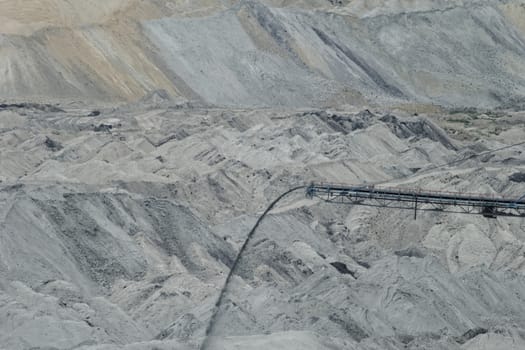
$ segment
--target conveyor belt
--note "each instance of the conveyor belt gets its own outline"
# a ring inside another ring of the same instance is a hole
[[[348,185],[324,183],[313,183],[307,187],[307,196],[316,197],[328,202],[406,209],[413,209],[416,216],[418,210],[429,211],[457,212],[471,214],[479,214],[493,218],[500,216],[525,216],[525,198],[513,198],[490,194],[478,194],[432,191],[420,189],[400,188],[392,188],[362,185]]]

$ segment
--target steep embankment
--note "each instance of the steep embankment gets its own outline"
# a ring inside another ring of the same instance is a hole
[[[202,15],[222,7],[219,1],[169,2],[158,1],[112,0],[101,3],[97,1],[1,1],[0,6],[0,15],[3,20],[0,26],[0,66],[4,75],[0,81],[0,95],[4,99],[66,100],[95,101],[117,101],[136,100],[153,90],[164,89],[174,96],[179,96],[177,83],[164,73],[150,54],[150,45],[141,34],[138,21],[177,14],[181,16]]]
[[[363,2],[355,1],[333,5],[323,2],[270,2],[246,1],[236,2],[202,1],[189,4],[185,2],[145,2],[114,0],[99,8],[91,2],[25,2],[17,13],[14,0],[0,3],[0,12],[8,19],[0,27],[2,44],[0,94],[6,99],[60,98],[81,100],[114,101],[137,100],[152,90],[163,89],[174,97],[230,106],[313,106],[371,102],[385,104],[413,101],[446,105],[486,107],[521,105],[525,89],[525,42],[523,38],[524,7],[521,1],[431,2]]]

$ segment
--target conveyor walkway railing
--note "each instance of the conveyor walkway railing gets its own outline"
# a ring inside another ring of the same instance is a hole
[[[500,216],[512,216],[525,217],[525,198],[506,197],[494,194],[479,194],[452,192],[445,192],[408,188],[393,188],[370,185],[348,185],[328,183],[312,183],[307,188],[306,192],[309,197],[316,197],[327,202],[360,205],[406,209],[413,209],[415,218],[418,210],[431,211],[452,212],[470,214],[480,214],[486,217],[493,218]]]

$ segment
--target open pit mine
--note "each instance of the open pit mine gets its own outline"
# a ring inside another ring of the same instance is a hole
[[[421,350],[525,350],[525,0],[66,0],[0,0],[0,350]]]

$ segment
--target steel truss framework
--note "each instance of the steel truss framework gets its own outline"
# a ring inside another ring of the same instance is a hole
[[[430,191],[419,189],[397,188],[388,188],[369,185],[357,186],[336,184],[314,183],[307,186],[307,197],[315,197],[327,202],[334,203],[403,209],[409,209],[414,211],[414,218],[417,218],[417,211],[435,211],[453,213],[478,214],[490,218],[501,216],[525,217],[525,198],[514,199],[501,196],[463,193]]]

